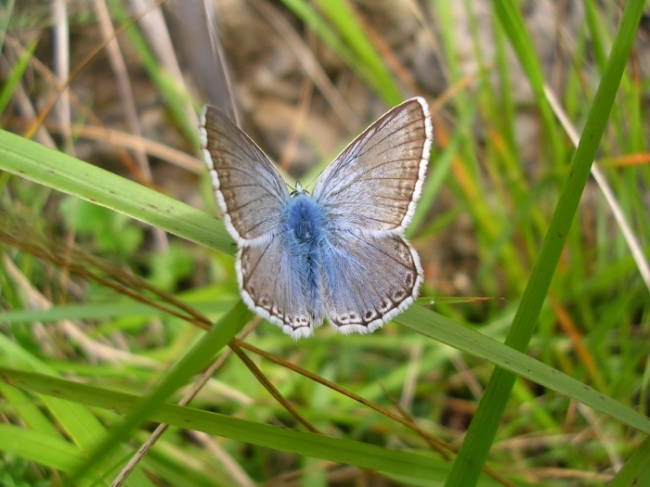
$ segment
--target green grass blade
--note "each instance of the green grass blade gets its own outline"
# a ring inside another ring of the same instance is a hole
[[[122,441],[126,441],[134,430],[154,411],[158,408],[193,375],[209,363],[216,353],[224,347],[243,327],[253,315],[240,300],[231,311],[216,323],[201,339],[197,344],[187,351],[186,355],[175,364],[160,381],[152,393],[141,399],[125,419],[111,430],[110,434],[94,451],[87,460],[74,474],[72,478],[79,478],[83,476],[98,462],[113,451]]]
[[[391,450],[378,446],[351,440],[278,427],[191,408],[168,404],[163,404],[145,415],[148,420],[200,431],[274,449],[390,473],[405,475],[414,478],[443,481],[449,469],[449,464],[442,460],[411,452]],[[0,368],[1,373],[19,387],[46,395],[50,394],[86,405],[131,414],[138,406],[140,399],[136,396],[60,379],[55,379],[33,373],[4,368]],[[485,477],[483,485],[498,485],[494,480]]]
[[[55,427],[41,410],[31,399],[20,390],[4,382],[0,382],[0,393],[4,398],[6,403],[11,404],[24,422],[26,427],[52,438],[57,437],[64,438],[63,434]]]
[[[511,0],[495,0],[491,3],[500,23],[509,38],[511,46],[513,47],[530,83],[543,120],[551,140],[552,152],[551,156],[554,161],[562,161],[564,152],[561,135],[553,113],[545,97],[543,72],[534,48],[533,43],[517,4]]]
[[[109,318],[167,316],[166,312],[149,305],[129,302],[123,303],[117,303],[103,304],[97,303],[62,305],[43,310],[22,310],[8,311],[0,313],[0,324],[10,324],[37,322],[55,322],[61,320],[96,320]],[[209,302],[191,302],[192,308],[203,314],[212,313],[222,313],[228,311],[237,301],[232,295],[225,299],[220,298]]]
[[[426,336],[476,356],[488,360],[509,373],[512,377],[516,374],[570,397],[599,411],[614,417],[623,423],[650,434],[650,419],[627,407],[617,401],[557,370],[522,353],[514,347],[505,345],[470,328],[462,326],[450,319],[415,305],[394,319],[398,323]]]
[[[3,3],[3,14],[0,18],[0,51],[2,51],[4,44],[5,37],[10,23],[15,5],[15,0],[9,0]]]
[[[569,176],[563,188],[537,260],[505,343],[518,350],[525,350],[531,337],[563,248],[583,190],[590,173],[590,168],[599,146],[634,39],[644,5],[643,0],[630,0],[626,5],[618,32],[604,73],[591,109],[578,147],[571,164]],[[481,400],[446,485],[464,487],[475,485],[499,425],[516,376],[502,369],[496,369]],[[511,2],[494,2],[496,8],[503,8]]]
[[[52,432],[53,424],[45,427],[41,425],[43,416],[36,417],[33,408],[44,406],[55,420],[56,428],[60,428],[73,442],[68,444],[73,448],[63,446],[50,452],[45,448],[33,451],[26,456],[43,465],[61,464],[66,472],[78,454],[84,459],[106,433],[105,428],[93,413],[86,406],[61,399],[51,395],[38,396],[37,402],[26,404],[15,404],[10,401],[21,399],[15,394],[6,394],[8,388],[12,388],[12,384],[8,383],[3,386],[2,391],[5,401],[12,404],[18,413],[28,413],[22,419],[29,422],[29,427],[37,435],[32,438],[40,444],[61,445],[60,438]],[[58,375],[53,369],[23,349],[16,343],[0,333],[0,366],[19,367],[23,370],[32,370],[51,381]],[[129,481],[128,486],[145,486],[152,485],[144,476],[139,466]],[[123,451],[116,455],[103,458],[101,466],[114,465]],[[2,451],[15,451],[11,448],[29,448],[23,445],[7,445],[3,443],[0,447]],[[77,485],[88,486],[92,483],[91,474],[77,483]],[[21,436],[18,441],[22,441],[27,436]],[[14,431],[14,436],[21,434]],[[15,453],[23,454],[22,450]]]
[[[605,45],[605,41],[603,38],[604,33],[603,33],[601,28],[602,24],[597,17],[599,15],[594,4],[593,0],[585,0],[585,13],[586,20],[591,36],[592,49],[596,63],[600,70],[604,71],[606,65],[607,55]]]
[[[55,398],[48,398],[44,401],[51,414],[55,416],[75,444],[83,450],[91,448],[104,431],[97,419],[85,408],[79,408],[67,402],[60,401]],[[0,335],[0,364],[18,367],[29,370],[33,370],[42,374],[57,375],[52,369],[28,353],[3,335]]]
[[[30,460],[47,467],[67,472],[72,471],[83,459],[83,454],[81,450],[71,443],[59,437],[6,424],[0,424],[0,451],[13,454]]]
[[[235,254],[235,248],[222,223],[205,213],[143,186],[64,154],[5,131],[0,131],[0,169],[125,214],[144,222],[195,242],[231,255]]]
[[[313,8],[311,4],[303,0],[282,0],[282,3],[289,9],[303,22],[327,45],[355,72],[363,79],[367,80],[371,79],[371,74],[359,61],[353,52],[345,43],[334,30],[333,31],[317,11]]]
[[[357,21],[349,6],[343,2],[320,2],[319,6],[337,30],[333,30],[316,10],[307,2],[303,0],[281,0],[285,5],[298,17],[313,30],[315,34],[337,54],[346,64],[353,71],[369,86],[373,88],[382,99],[390,106],[396,105],[403,100],[401,93],[385,64],[368,38],[364,35],[364,31]]]
[[[366,35],[364,27],[358,22],[354,12],[345,0],[327,0],[317,2],[318,6],[338,30],[350,48],[356,55],[361,63],[367,67],[373,80],[373,85],[377,87],[379,94],[388,106],[393,106],[401,102],[403,98],[400,91],[387,68],[383,60]]]
[[[38,41],[32,41],[23,54],[19,59],[9,76],[3,81],[3,85],[0,91],[0,114],[4,113],[5,110],[14,93],[15,88],[20,82],[23,77],[25,71],[29,65],[34,51],[38,45]]]
[[[650,438],[647,437],[640,446],[617,474],[613,481],[609,485],[609,487],[633,487],[650,485],[650,468],[648,468],[648,460],[650,457]]]

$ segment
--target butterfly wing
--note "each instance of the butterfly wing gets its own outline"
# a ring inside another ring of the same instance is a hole
[[[200,133],[205,161],[208,167],[219,206],[222,212],[227,230],[238,244],[260,238],[268,238],[280,225],[282,211],[289,198],[285,183],[275,167],[258,146],[221,111],[206,104],[202,112]]]
[[[236,262],[237,277],[241,296],[249,308],[269,321],[281,327],[284,332],[296,338],[312,335],[312,323],[321,324],[323,319],[323,306],[312,282],[306,279],[305,259],[299,258],[301,250],[291,239],[283,216],[289,201],[289,196],[284,182],[274,166],[257,145],[224,114],[213,107],[205,106],[201,118],[201,137],[205,159],[209,169],[217,198],[227,228],[239,247]]]
[[[389,111],[369,127],[347,147],[322,174],[314,190],[313,196],[320,205],[332,223],[343,228],[354,228],[374,232],[402,232],[411,220],[420,195],[428,161],[432,137],[432,129],[428,107],[424,99],[417,97],[405,102]]]
[[[432,138],[432,130],[428,106],[422,98],[413,98],[389,111],[353,141],[323,173],[314,191],[314,197],[322,208],[327,225],[322,265],[325,312],[331,324],[344,333],[370,333],[410,305],[418,294],[423,275],[418,255],[403,236],[403,231],[412,218],[424,179]]]
[[[402,236],[397,234],[381,235],[362,234],[353,231],[342,230],[330,232],[323,246],[324,304],[326,314],[331,324],[341,332],[347,334],[352,332],[369,333],[380,327],[410,305],[417,295],[423,278],[419,258],[416,252]]]
[[[312,291],[305,276],[304,261],[296,259],[295,250],[287,239],[287,232],[279,232],[267,240],[243,247],[239,251],[236,266],[242,297],[250,309],[271,322],[281,327],[283,332],[296,338],[312,336],[312,324],[319,326],[323,320],[323,306],[319,299],[314,300]]]

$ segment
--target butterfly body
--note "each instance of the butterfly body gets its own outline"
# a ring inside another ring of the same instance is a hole
[[[307,302],[307,311],[312,321],[322,320],[323,316],[322,309],[322,248],[324,235],[327,230],[323,227],[324,223],[322,209],[306,192],[302,191],[292,196],[287,206],[286,215],[283,222],[283,232],[287,242],[288,253],[290,257],[288,264],[291,268],[290,272],[296,275],[302,283],[303,293],[309,298]]]
[[[226,227],[239,246],[236,264],[237,276],[242,298],[250,308],[295,338],[310,336],[314,327],[321,325],[325,317],[341,333],[370,333],[408,307],[417,295],[423,277],[418,255],[402,235],[411,219],[423,184],[431,142],[431,125],[426,101],[415,97],[388,112],[353,141],[322,174],[311,196],[299,184],[290,196],[278,171],[253,141],[217,109],[206,106],[202,115],[201,137],[206,160]]]

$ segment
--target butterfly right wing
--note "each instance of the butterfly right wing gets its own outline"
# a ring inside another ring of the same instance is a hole
[[[363,334],[372,332],[407,308],[417,296],[423,277],[418,254],[402,236],[395,234],[381,235],[337,229],[332,229],[327,235],[322,247],[324,290],[323,303],[327,317],[333,327],[345,334],[354,332]]]
[[[402,233],[411,220],[423,185],[432,139],[432,127],[428,105],[424,99],[418,97],[408,100],[387,112],[350,143],[322,174],[314,189],[313,198],[321,205],[331,222],[343,228],[355,228],[366,231]]]
[[[256,144],[223,113],[216,108],[206,105],[202,110],[200,134],[205,161],[208,167],[219,206],[222,212],[226,228],[240,246],[245,242],[259,238],[266,239],[279,227],[283,210],[289,198],[285,183],[273,164]]]

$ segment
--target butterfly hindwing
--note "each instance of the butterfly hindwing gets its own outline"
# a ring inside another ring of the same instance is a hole
[[[236,266],[241,294],[246,304],[258,314],[282,328],[284,332],[296,338],[310,336],[312,332],[312,325],[319,326],[323,321],[322,302],[313,299],[312,284],[305,277],[305,270],[300,260],[296,259],[291,244],[286,241],[286,233],[281,232],[264,241],[241,247],[237,257]]]
[[[323,245],[324,305],[326,314],[331,324],[343,333],[357,332],[362,333],[372,332],[408,306],[417,295],[422,279],[422,273],[418,255],[401,235],[388,235],[378,236],[343,230],[329,232]]]

